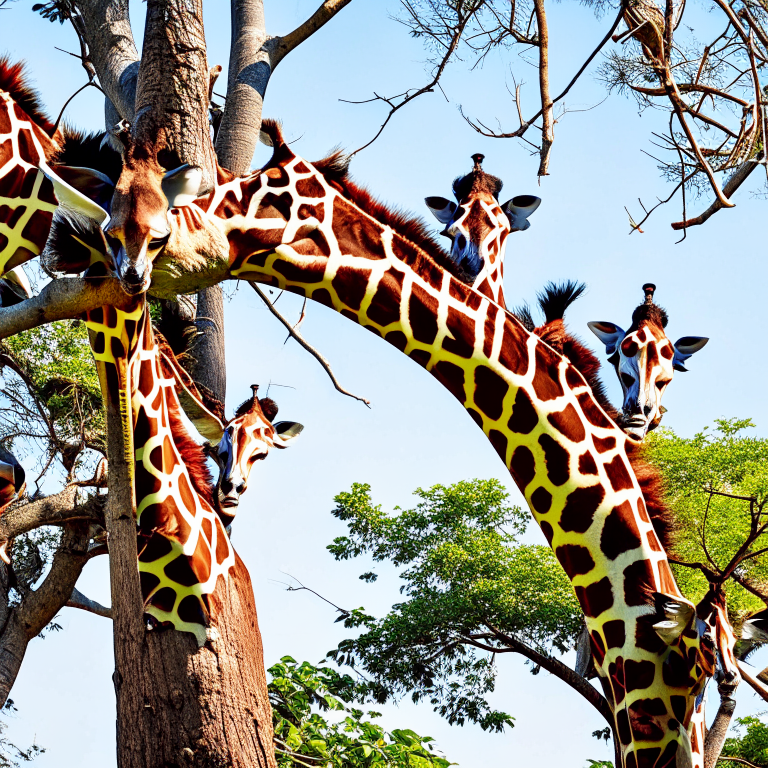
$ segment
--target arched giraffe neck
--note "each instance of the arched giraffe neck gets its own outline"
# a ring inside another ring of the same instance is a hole
[[[222,186],[201,205],[209,219],[229,239],[231,276],[266,282],[319,301],[384,338],[430,372],[463,404],[505,463],[569,577],[586,617],[597,667],[616,718],[626,766],[647,767],[674,762],[677,751],[689,753],[691,748],[687,729],[692,721],[695,695],[687,684],[677,691],[664,681],[664,662],[674,652],[661,641],[648,620],[653,593],[680,594],[652,526],[625,451],[626,437],[600,407],[580,373],[503,309],[438,267],[427,255],[392,228],[359,209],[308,163],[281,150],[277,167]],[[694,767],[702,764],[700,751],[692,757]]]

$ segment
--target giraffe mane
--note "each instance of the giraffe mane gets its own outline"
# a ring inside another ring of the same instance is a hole
[[[26,114],[49,136],[53,136],[54,126],[44,108],[38,92],[31,86],[30,81],[25,71],[25,64],[21,62],[12,63],[8,57],[0,57],[0,91],[6,91]]]
[[[178,403],[168,409],[169,424],[174,443],[187,469],[194,490],[214,509],[214,481],[207,464],[206,457],[203,447],[196,442],[188,432],[178,412]]]
[[[401,236],[417,247],[439,266],[463,282],[472,282],[471,278],[451,259],[450,255],[430,233],[430,228],[424,220],[400,209],[391,207],[374,198],[368,190],[349,179],[349,163],[351,158],[340,149],[336,149],[326,157],[311,164],[328,183],[364,212],[380,223],[390,227]],[[266,119],[262,123],[262,133],[266,135],[275,150],[285,143],[280,124],[276,120]]]
[[[59,140],[60,149],[52,159],[53,163],[62,165],[91,168],[102,172],[116,184],[122,171],[122,155],[105,142],[106,131],[87,133],[65,125]]]
[[[543,341],[567,358],[584,377],[590,387],[597,402],[615,422],[618,410],[610,403],[599,375],[601,363],[594,353],[576,336],[566,328],[563,317],[567,308],[584,293],[585,285],[569,281],[562,285],[548,283],[538,297],[538,301],[547,318],[546,322],[532,331]],[[668,553],[673,548],[675,527],[672,514],[665,501],[662,476],[658,468],[646,461],[642,444],[629,440],[626,445],[627,455],[640,487],[651,522],[662,545]]]

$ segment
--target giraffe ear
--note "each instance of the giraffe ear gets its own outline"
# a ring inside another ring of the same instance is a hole
[[[304,428],[302,424],[290,421],[280,421],[273,425],[275,432],[274,446],[278,448],[286,448],[297,438]]]
[[[530,222],[526,219],[535,212],[541,203],[541,199],[535,196],[529,195],[521,195],[513,198],[506,202],[502,207],[510,221],[511,231],[526,231],[530,226]]]
[[[426,205],[441,224],[446,225],[451,222],[457,208],[456,204],[442,197],[427,197],[425,200]]]
[[[202,181],[202,168],[185,164],[169,172],[164,175],[161,183],[162,189],[168,201],[168,209],[188,206],[200,196],[200,188]]]
[[[56,166],[55,173],[63,180],[103,208],[109,210],[115,186],[111,179],[104,174],[94,169],[74,166]]]
[[[22,268],[18,266],[5,273],[0,280],[0,306],[5,307],[17,304],[31,297],[32,291],[29,280]]]
[[[625,336],[625,331],[614,323],[603,321],[593,321],[588,323],[589,328],[605,345],[607,354],[611,355],[615,352],[618,345]]]
[[[709,339],[707,337],[687,336],[679,339],[674,345],[674,351],[673,366],[674,370],[683,372],[688,370],[684,365],[685,361],[706,345]]]
[[[45,161],[41,160],[38,167],[45,177],[53,184],[55,197],[60,205],[73,210],[95,221],[101,226],[109,219],[109,215],[104,208],[77,189],[49,167]]]
[[[696,615],[696,609],[693,604],[681,597],[671,596],[661,593],[653,593],[655,610],[653,627],[659,637],[668,645],[674,643],[686,629],[690,627]]]
[[[755,642],[764,643],[768,642],[768,610],[764,610],[752,615],[743,622],[741,633],[741,639]]]

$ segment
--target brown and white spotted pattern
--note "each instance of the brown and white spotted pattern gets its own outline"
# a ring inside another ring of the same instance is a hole
[[[265,126],[273,133],[274,157],[264,170],[245,178],[227,182],[189,208],[169,211],[171,230],[165,258],[199,240],[201,231],[214,231],[227,242],[230,276],[268,283],[311,298],[333,308],[390,342],[426,369],[459,400],[487,436],[526,497],[536,519],[568,575],[586,617],[596,665],[613,708],[626,768],[678,768],[701,765],[701,744],[692,746],[688,731],[700,682],[694,678],[695,654],[686,655],[687,675],[670,679],[664,671],[673,651],[654,625],[654,594],[681,599],[664,551],[651,524],[641,492],[626,456],[627,437],[607,415],[578,371],[495,302],[449,274],[399,231],[394,219],[377,210],[377,219],[352,201],[360,198],[350,181],[328,177],[290,151],[275,126]]]
[[[684,362],[707,344],[708,338],[686,335],[673,344],[667,336],[665,330],[668,320],[666,311],[654,303],[653,298],[656,286],[649,283],[643,286],[645,301],[634,310],[631,328],[626,332],[616,324],[602,321],[588,323],[589,327],[605,345],[611,363],[614,367],[623,391],[623,403],[619,416],[619,422],[624,430],[633,438],[640,440],[650,431],[658,426],[666,409],[662,405],[662,397],[673,377],[674,371],[686,371]]]
[[[210,483],[204,470],[204,458],[184,427],[173,372],[167,369],[153,336],[149,313],[145,311],[137,329],[138,335],[136,351],[130,361],[129,369],[132,404],[139,542],[139,569],[146,612],[160,625],[168,624],[180,631],[193,632],[201,646],[205,642],[210,610],[209,597],[215,590],[220,578],[226,579],[235,562],[235,556],[221,520],[214,509]]]
[[[54,154],[58,148],[48,135],[25,114],[8,92],[3,91],[0,86],[0,275],[40,254],[47,237],[53,213],[57,206],[52,185],[39,170],[39,166]]]
[[[699,684],[690,676],[669,681],[663,672],[671,651],[648,620],[655,592],[679,597],[666,556],[652,528],[639,487],[629,468],[625,450],[626,437],[599,407],[581,374],[490,299],[448,274],[394,229],[368,215],[308,163],[295,155],[276,137],[274,159],[263,172],[222,186],[201,204],[210,225],[218,227],[229,241],[231,276],[270,283],[328,305],[390,342],[426,369],[457,397],[485,433],[524,493],[539,524],[571,580],[588,622],[597,667],[614,706],[626,767],[675,766],[677,753],[693,754],[691,765],[701,765],[701,745],[692,752],[688,731]],[[696,662],[687,660],[689,674]]]
[[[457,203],[438,197],[426,197],[425,202],[439,222],[445,226],[442,234],[451,239],[451,258],[466,276],[466,282],[501,306],[506,307],[503,292],[503,271],[506,242],[509,233],[527,229],[531,224],[526,220],[536,209],[541,202],[538,197],[524,195],[515,197],[500,206],[498,198],[502,185],[498,178],[485,172],[482,167],[483,155],[476,154],[472,156],[475,168],[468,174],[455,180],[453,188]]]

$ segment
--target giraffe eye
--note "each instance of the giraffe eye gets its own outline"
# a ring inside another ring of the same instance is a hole
[[[170,231],[164,235],[160,237],[150,239],[148,246],[149,250],[157,250],[163,247],[168,242],[170,235]]]
[[[666,386],[668,382],[666,381],[657,380],[656,382],[656,386],[659,391],[662,391]]]

